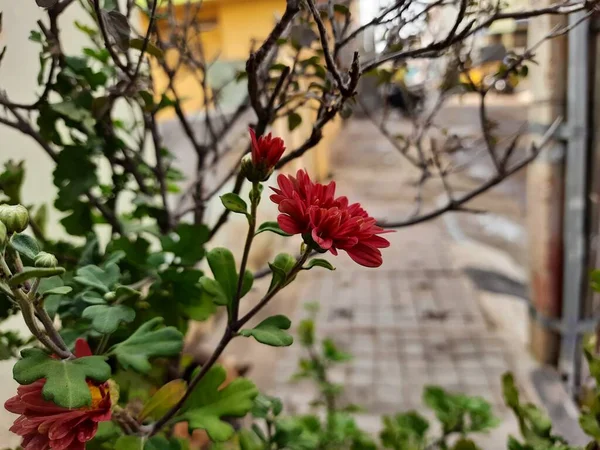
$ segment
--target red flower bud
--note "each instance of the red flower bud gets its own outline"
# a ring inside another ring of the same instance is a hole
[[[246,176],[252,182],[265,181],[269,178],[280,159],[286,148],[283,140],[277,137],[273,137],[271,133],[266,136],[257,137],[255,131],[251,128],[249,128],[252,143],[251,156],[252,167],[246,167],[243,169]]]

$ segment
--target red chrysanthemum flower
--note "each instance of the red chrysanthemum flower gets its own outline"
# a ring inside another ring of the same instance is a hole
[[[257,137],[255,131],[251,128],[249,128],[251,139],[251,156],[252,164],[256,172],[260,173],[263,178],[270,176],[270,175],[286,149],[284,142],[280,137],[273,137],[271,133],[265,136]]]
[[[29,385],[18,387],[16,396],[6,401],[5,407],[9,412],[20,415],[9,430],[22,437],[21,447],[25,450],[85,450],[85,444],[93,438],[97,431],[99,422],[110,420],[111,416],[111,401],[108,383],[99,384],[88,381],[92,402],[88,407],[76,409],[67,409],[45,400],[42,395],[42,390],[46,380],[41,379]],[[83,340],[78,340],[75,353],[77,357],[91,356],[91,352],[87,343]]]
[[[310,226],[309,207],[316,206],[327,208],[335,206],[340,202],[347,201],[342,197],[336,201],[335,197],[335,182],[331,182],[327,185],[313,182],[304,170],[298,170],[296,176],[280,174],[277,179],[279,188],[270,187],[276,193],[271,195],[270,199],[279,206],[278,208],[281,213],[278,217],[278,223],[282,230],[289,234],[303,234],[310,231]]]
[[[313,182],[305,171],[299,170],[295,177],[278,175],[278,188],[271,188],[275,192],[270,199],[279,206],[278,224],[283,231],[290,234],[302,234],[307,243],[314,244],[324,251],[329,251],[337,256],[339,250],[344,250],[358,264],[368,267],[379,267],[382,263],[381,248],[387,248],[390,242],[378,235],[389,232],[376,225],[376,221],[357,203],[350,205],[346,197],[335,197],[335,182],[325,185]]]
[[[336,207],[327,209],[315,207],[310,207],[311,238],[321,249],[330,251],[334,255],[338,255],[338,250],[344,250],[357,263],[366,267],[380,267],[383,262],[380,249],[389,247],[390,242],[378,235],[389,232],[376,225],[375,219],[369,216],[359,204],[354,204],[344,209]]]

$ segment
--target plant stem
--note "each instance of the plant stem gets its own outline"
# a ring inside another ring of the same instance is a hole
[[[237,331],[261,310],[278,292],[282,290],[289,281],[295,277],[302,268],[303,264],[305,263],[313,249],[307,248],[300,258],[290,271],[285,280],[284,280],[268,292],[262,300],[243,317],[235,324],[234,330]]]
[[[233,332],[228,326],[224,334],[215,350],[208,361],[204,364],[199,372],[190,383],[183,397],[160,419],[156,422],[150,432],[151,437],[160,431],[178,412],[183,406],[193,392],[195,388],[216,362],[234,336]]]
[[[246,240],[239,273],[236,294],[233,300],[231,314],[229,320],[229,325],[234,324],[237,322],[239,314],[239,307],[243,285],[244,277],[249,256],[256,229],[256,224],[257,208],[260,202],[260,192],[259,183],[254,182],[252,188],[250,195],[251,203],[251,211],[248,217],[248,232]]]
[[[189,384],[185,394],[168,412],[155,423],[148,433],[148,436],[153,436],[168,424],[170,420],[174,418],[191,395],[198,384],[217,361],[231,340],[237,335],[237,331],[258,312],[280,291],[294,278],[301,269],[311,253],[311,249],[308,247],[301,257],[287,275],[285,279],[275,287],[269,291],[255,307],[241,319],[230,325],[228,325],[219,343],[210,358],[202,367],[200,371],[192,380]]]
[[[59,353],[56,353],[63,358],[74,359],[75,357],[71,351],[68,348],[66,344],[55,327],[52,320],[45,309],[40,303],[35,303],[35,309],[36,315],[42,323],[48,334],[48,336],[55,345],[59,348]]]
[[[6,278],[8,278],[12,277],[12,273],[6,262],[5,258],[1,255],[0,256],[0,267],[6,276]]]
[[[36,278],[28,294],[30,299],[33,301],[34,299],[35,301],[37,291],[41,282],[41,280],[40,278]]]
[[[105,351],[109,341],[110,335],[111,334],[103,334],[95,353],[97,355],[102,355]]]

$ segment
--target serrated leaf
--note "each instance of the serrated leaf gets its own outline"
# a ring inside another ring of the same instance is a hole
[[[247,215],[248,213],[248,205],[241,197],[234,193],[228,193],[221,196],[220,198],[223,205],[226,209],[232,212]]]
[[[139,327],[129,338],[113,347],[110,353],[115,355],[120,364],[126,369],[130,368],[141,373],[148,373],[152,367],[149,361],[150,358],[157,357],[168,357],[176,355],[180,353],[183,347],[183,334],[173,327],[168,327],[160,328],[163,322],[162,318],[156,317]]]
[[[240,335],[247,337],[251,336],[259,342],[267,345],[279,347],[292,345],[293,341],[293,337],[284,330],[288,330],[291,325],[290,319],[283,315],[276,315],[266,319],[252,329],[245,329],[240,331]]]
[[[265,222],[258,227],[258,229],[255,234],[256,235],[269,231],[279,235],[287,237],[292,236],[282,230],[277,222],[269,221],[270,222]]]
[[[231,251],[225,248],[216,248],[207,253],[207,260],[215,279],[220,285],[227,298],[228,304],[231,304],[236,293],[237,287],[238,276],[235,264],[235,260]]]
[[[31,279],[36,278],[46,278],[55,276],[63,274],[65,271],[65,269],[60,267],[51,268],[47,268],[25,267],[22,272],[20,272],[11,277],[8,281],[9,286],[15,287]]]
[[[40,251],[39,245],[35,239],[25,234],[16,234],[11,238],[10,243],[11,247],[15,250],[20,254],[28,259],[33,261],[37,255]]]
[[[118,281],[120,277],[120,268],[115,264],[110,263],[103,269],[94,265],[89,265],[78,269],[74,278],[80,284],[94,288],[104,293],[110,292],[112,288]]]
[[[295,112],[291,112],[288,116],[288,125],[289,131],[293,131],[301,125],[302,121],[302,116],[299,114]]]
[[[170,382],[161,387],[145,404],[143,409],[138,418],[141,423],[147,418],[151,418],[157,420],[161,417],[182,398],[186,391],[187,384],[184,380],[178,379]]]
[[[135,318],[136,314],[133,308],[120,304],[118,305],[93,305],[86,308],[82,313],[82,317],[92,321],[92,328],[96,331],[103,334],[111,334],[115,332],[121,323],[131,323]]]
[[[296,259],[291,255],[286,253],[278,254],[272,264],[271,262],[269,265],[273,273],[269,291],[279,284],[283,283],[287,276],[287,275],[296,264]],[[288,280],[286,284],[292,281],[293,280]]]
[[[164,55],[163,51],[153,43],[149,40],[146,44],[145,52],[148,54],[153,56],[159,59],[162,59]],[[144,39],[134,38],[129,41],[129,47],[141,51],[144,47]]]
[[[106,382],[111,374],[111,369],[102,356],[93,356],[67,360],[55,359],[40,349],[34,348],[22,350],[20,359],[13,368],[13,377],[20,385],[29,385],[40,379],[46,379],[42,392],[44,398],[66,408],[79,408],[91,405],[92,399],[86,379],[90,379],[99,382]]]
[[[237,378],[225,387],[220,389],[227,377],[226,371],[220,366],[214,366],[206,374],[198,384],[191,396],[185,403],[177,420],[186,421],[191,429],[204,429],[213,441],[221,442],[230,439],[234,434],[234,428],[229,424],[221,419],[225,417],[242,417],[250,411],[253,405],[253,400],[258,394],[258,389],[249,379]]]
[[[320,267],[328,269],[328,270],[332,271],[336,270],[334,266],[328,261],[324,259],[316,258],[311,260],[310,260],[307,265],[302,269],[307,270],[309,270],[315,267]]]

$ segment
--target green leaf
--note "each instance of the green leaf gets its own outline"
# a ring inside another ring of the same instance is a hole
[[[212,272],[216,281],[219,283],[225,294],[228,302],[227,304],[231,304],[236,293],[238,278],[234,257],[230,250],[223,248],[216,248],[207,253],[207,259]]]
[[[345,15],[349,15],[350,13],[348,6],[341,4],[335,4],[334,6],[334,10],[337,14],[338,13]]]
[[[40,349],[34,348],[22,350],[20,359],[13,368],[13,377],[20,385],[29,385],[40,379],[46,379],[42,392],[44,398],[66,408],[79,408],[91,405],[92,399],[86,379],[91,379],[98,382],[106,382],[111,374],[111,369],[102,356],[93,356],[67,360],[55,359]]]
[[[273,262],[269,264],[273,274],[271,283],[269,289],[269,291],[275,287],[283,283],[289,273],[296,263],[296,259],[291,255],[286,253],[278,254]],[[293,280],[288,280],[286,284],[287,284]]]
[[[135,318],[136,314],[133,308],[120,304],[115,306],[107,305],[95,305],[87,307],[82,313],[82,317],[88,319],[92,320],[92,328],[96,331],[103,334],[110,334],[115,332],[121,323],[131,323]]]
[[[302,122],[302,116],[299,114],[295,112],[291,112],[288,116],[288,123],[289,131],[293,131],[294,130],[300,126]]]
[[[581,415],[579,419],[579,423],[581,428],[585,433],[593,438],[598,442],[600,442],[600,425],[597,419],[594,414],[586,413]]]
[[[264,450],[265,446],[264,445],[256,433],[251,430],[247,429],[242,429],[239,433],[239,440],[240,450]]]
[[[44,297],[52,295],[65,295],[71,292],[72,288],[68,286],[64,286],[63,279],[57,276],[45,278],[40,281],[39,287],[37,292]]]
[[[542,411],[534,405],[528,404],[530,405],[525,405],[522,409],[524,417],[528,419],[532,426],[535,433],[539,436],[549,436],[552,427],[552,423],[550,418]]]
[[[148,373],[152,367],[148,359],[154,357],[167,357],[176,355],[181,352],[183,345],[183,337],[182,333],[173,327],[160,328],[163,322],[162,317],[155,317],[141,326],[126,340],[116,345],[112,349],[110,353],[115,355],[121,365],[126,369],[130,368],[141,373]]]
[[[121,302],[124,302],[131,299],[137,299],[141,297],[142,293],[128,286],[122,285],[116,286],[115,292],[115,298]]]
[[[233,426],[222,420],[223,417],[243,417],[252,409],[254,399],[258,394],[258,389],[249,379],[237,378],[225,387],[219,390],[227,378],[225,369],[220,366],[213,366],[199,383],[182,409],[182,414],[176,420],[187,421],[190,429],[204,429],[213,441],[221,442],[230,439],[234,434]]]
[[[8,281],[9,286],[14,287],[19,285],[25,282],[30,279],[37,278],[45,278],[63,274],[65,271],[65,269],[60,267],[51,268],[47,268],[25,267],[22,272],[20,272],[11,277]]]
[[[280,228],[278,223],[273,221],[268,221],[270,222],[265,222],[261,224],[258,228],[257,232],[254,234],[257,235],[268,231],[286,237],[293,236],[285,232]]]
[[[211,298],[212,302],[218,305],[222,305],[223,306],[229,303],[227,295],[221,286],[218,282],[208,277],[204,276],[200,278],[199,283],[204,293]]]
[[[304,267],[302,268],[305,270],[309,270],[315,267],[320,267],[325,268],[331,271],[335,271],[335,267],[328,261],[324,259],[317,258],[309,261],[309,263]]]
[[[163,51],[153,43],[149,39],[146,45],[145,52],[148,54],[160,59],[162,59],[164,55]],[[129,41],[129,47],[141,51],[144,47],[144,39],[134,38]]]
[[[74,278],[80,284],[94,288],[104,293],[110,292],[112,287],[117,283],[120,277],[120,268],[115,264],[109,264],[103,269],[94,265],[89,265],[82,268],[78,269]]]
[[[230,211],[236,213],[248,215],[248,208],[247,204],[241,197],[234,193],[228,193],[220,197],[222,203],[225,208]]]
[[[245,329],[240,331],[240,335],[247,337],[253,336],[258,342],[268,345],[277,347],[286,346],[290,346],[293,342],[293,337],[284,330],[288,330],[291,325],[290,319],[283,315],[276,315],[266,319],[259,324],[253,329]]]
[[[187,384],[184,380],[178,379],[170,382],[161,387],[145,404],[143,409],[138,418],[138,420],[142,422],[147,418],[151,418],[157,420],[161,417],[182,398],[186,391]]]
[[[352,355],[348,353],[343,352],[338,349],[334,341],[329,338],[327,338],[322,341],[323,353],[324,356],[327,360],[335,362],[344,362],[348,361],[352,359]]]
[[[243,298],[252,288],[254,281],[254,277],[253,273],[248,270],[246,270],[244,274],[244,277],[242,281],[242,287],[240,295],[240,298]]]
[[[189,450],[189,446],[186,446],[183,441],[175,438],[168,440],[166,437],[158,435],[150,438],[147,442],[145,442],[144,450]],[[214,450],[218,450],[216,447]]]
[[[50,8],[54,6],[58,3],[58,0],[36,0],[36,4],[40,7],[46,8]]]
[[[95,291],[87,291],[82,293],[77,297],[81,298],[84,302],[94,305],[97,305],[106,304],[106,302],[104,298],[99,294]]]
[[[40,251],[39,245],[35,239],[25,234],[16,234],[11,238],[10,243],[11,247],[15,250],[20,254],[28,259],[33,261],[37,255]]]
[[[452,450],[480,450],[480,449],[472,440],[468,439],[459,439],[452,448]]]
[[[171,252],[181,260],[181,264],[187,266],[193,266],[205,256],[204,244],[209,240],[210,230],[204,225],[195,225],[182,223],[176,228],[175,232],[161,238],[161,241],[164,251]]]
[[[144,450],[145,446],[146,438],[135,436],[121,436],[114,445],[114,450]]]
[[[131,28],[126,17],[117,10],[112,10],[108,11],[103,8],[100,12],[101,18],[104,22],[106,30],[109,35],[120,49],[124,51],[128,49],[130,33],[131,33]]]
[[[519,408],[520,404],[519,397],[519,393],[515,385],[514,378],[511,373],[505,373],[502,378],[502,383],[503,395],[506,405],[513,409]]]

